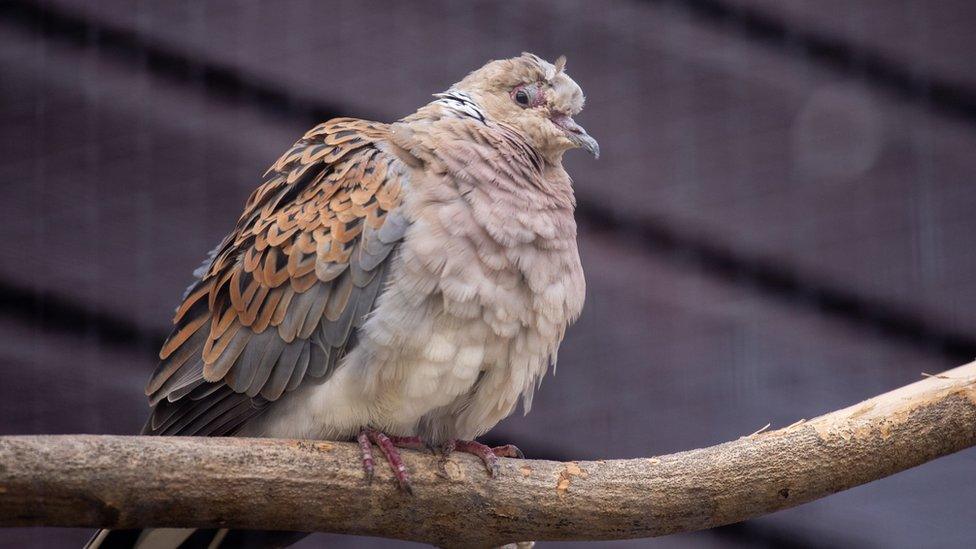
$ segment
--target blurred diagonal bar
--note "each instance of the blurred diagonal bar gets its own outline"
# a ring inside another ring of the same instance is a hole
[[[796,307],[805,308],[872,331],[876,334],[920,348],[956,361],[967,360],[976,356],[976,339],[969,334],[927,321],[908,308],[860,295],[849,289],[821,281],[798,270],[783,262],[725,248],[705,239],[682,233],[663,223],[648,219],[637,220],[626,218],[590,202],[579,202],[576,216],[592,229],[609,231],[622,235],[636,246],[734,284],[753,289]]]
[[[926,318],[916,311],[893,302],[865,296],[847,288],[812,277],[784,262],[720,245],[656,220],[622,216],[607,206],[582,199],[577,215],[583,225],[621,235],[632,246],[739,286],[760,292],[794,307],[806,308],[865,329],[870,332],[956,361],[976,357],[976,337]],[[191,86],[203,83],[202,91],[228,101],[237,101],[260,110],[310,124],[345,112],[342,106],[295,94],[273,83],[208,60],[187,55],[132,30],[111,25],[51,6],[22,0],[0,3],[0,15],[8,21],[81,48],[94,45],[107,55],[124,63],[133,63],[157,76]],[[685,5],[711,19],[745,17],[747,27],[767,28],[772,30],[757,33],[774,37],[788,36],[791,42],[809,34],[785,27],[783,23],[764,23],[766,19],[747,10],[730,8],[720,2],[692,1]],[[0,281],[0,296],[12,296],[3,312],[22,317],[34,315],[35,303],[24,299],[25,290],[12,282]],[[79,325],[78,331],[105,325],[109,334],[118,321],[93,310],[85,315],[88,328]],[[45,307],[50,310],[72,311],[72,303],[61,303],[59,296],[44,296]],[[850,46],[826,49],[840,51],[838,59],[851,61]],[[124,343],[125,337],[117,337],[114,341]],[[858,63],[865,56],[857,55]]]
[[[449,547],[489,547],[522,540],[607,540],[658,536],[729,524],[805,503],[918,465],[976,444],[976,363],[971,363],[817,418],[711,447],[644,459],[563,462],[502,459],[500,476],[489,480],[476,457],[456,454],[445,463],[425,453],[409,451],[404,457],[412,473],[415,496],[398,493],[388,469],[378,469],[382,481],[364,485],[358,446],[351,443],[223,438],[76,436],[0,437],[0,526],[178,527],[218,527],[343,532],[426,542]]]
[[[838,37],[829,36],[794,25],[762,10],[745,6],[736,6],[721,0],[641,0],[649,3],[668,4],[686,10],[702,21],[719,25],[724,29],[732,28],[747,38],[817,62],[847,76],[861,79],[869,85],[889,91],[906,100],[920,103],[943,114],[976,123],[976,91],[963,84],[937,75],[911,69],[903,61],[850,43]]]
[[[301,118],[310,124],[338,116],[344,109],[316,98],[302,97],[253,75],[241,74],[238,70],[203,59],[190,57],[128,29],[89,19],[49,5],[21,0],[6,0],[0,3],[0,17],[40,32],[50,38],[70,43],[78,47],[94,46],[124,62],[137,63],[155,75],[193,85],[202,84],[208,92],[218,95],[225,101],[243,101],[269,112],[292,118]]]
[[[165,338],[166,334],[145,329],[127,319],[103,311],[93,310],[91,306],[64,296],[38,292],[34,289],[19,286],[0,279],[0,300],[4,305],[2,311],[6,315],[51,331],[64,333],[81,332],[95,336],[103,343],[127,347],[155,355]]]

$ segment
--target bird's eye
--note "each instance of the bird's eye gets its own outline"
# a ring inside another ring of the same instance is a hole
[[[532,86],[519,86],[512,90],[512,97],[515,102],[524,107],[534,106],[537,90]]]

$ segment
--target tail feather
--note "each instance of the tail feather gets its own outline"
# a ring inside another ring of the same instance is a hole
[[[85,546],[85,549],[254,549],[283,548],[295,543],[309,534],[302,532],[245,530],[207,529],[153,528],[147,529],[99,530]]]
[[[125,549],[134,548],[140,534],[142,530],[134,529],[126,530],[100,530],[85,544],[84,549]]]
[[[184,545],[195,533],[196,529],[184,528],[155,528],[147,529],[100,530],[95,535],[86,545],[84,549],[189,549]],[[206,543],[202,547],[207,548]]]

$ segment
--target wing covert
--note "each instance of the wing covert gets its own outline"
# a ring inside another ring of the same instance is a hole
[[[286,392],[296,389],[306,378],[326,380],[354,340],[354,332],[374,306],[383,285],[390,258],[408,226],[399,209],[406,171],[395,155],[385,152],[381,145],[389,135],[388,125],[341,117],[312,128],[267,171],[264,183],[252,193],[234,231],[213,251],[176,312],[173,331],[160,351],[160,362],[145,390],[154,411],[143,432],[154,434],[228,435]]]

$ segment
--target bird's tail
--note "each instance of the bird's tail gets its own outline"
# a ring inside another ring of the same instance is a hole
[[[287,547],[308,534],[301,532],[245,530],[156,528],[145,529],[99,530],[85,546],[85,549],[218,549],[222,548],[261,549]]]
[[[100,530],[85,544],[85,549],[172,549],[181,548],[191,535],[195,532],[194,529],[174,529],[162,528],[160,529],[134,529]],[[206,543],[201,547],[207,547]]]

